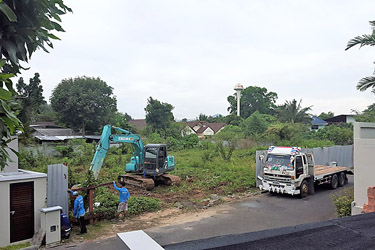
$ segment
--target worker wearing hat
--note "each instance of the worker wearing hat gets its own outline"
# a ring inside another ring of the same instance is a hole
[[[70,191],[73,196],[75,197],[74,206],[73,216],[77,218],[79,222],[80,226],[81,229],[80,234],[84,234],[87,233],[87,229],[86,229],[84,217],[85,213],[83,198],[81,195],[79,195],[77,191]]]

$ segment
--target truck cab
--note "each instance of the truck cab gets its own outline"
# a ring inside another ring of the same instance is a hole
[[[271,192],[284,193],[294,195],[299,195],[302,199],[309,193],[314,193],[314,185],[329,184],[330,188],[334,189],[340,186],[344,186],[348,181],[346,174],[353,174],[349,168],[345,167],[320,165],[315,165],[314,158],[311,153],[303,153],[299,147],[279,147],[271,146],[265,158],[262,176],[257,176],[261,181],[259,189]]]
[[[299,182],[309,176],[308,165],[308,160],[306,154],[301,152],[301,148],[297,147],[270,147],[266,156],[264,164],[262,182],[261,189],[266,190],[273,192],[284,193],[295,195],[300,194],[299,186],[294,184],[299,183]]]

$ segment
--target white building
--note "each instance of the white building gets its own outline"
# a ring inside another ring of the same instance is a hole
[[[34,233],[40,226],[40,209],[46,206],[46,191],[47,175],[43,173],[38,173],[30,171],[20,170],[18,168],[18,158],[13,152],[9,152],[12,160],[4,169],[0,174],[0,195],[1,199],[0,208],[0,247],[6,246],[18,242],[30,239],[33,237]],[[18,140],[16,139],[11,142],[10,147],[17,151],[18,151]]]
[[[361,214],[364,204],[368,202],[367,190],[371,186],[375,186],[375,168],[371,156],[375,151],[375,123],[356,122],[354,125],[354,192],[354,200],[352,204],[352,215]]]

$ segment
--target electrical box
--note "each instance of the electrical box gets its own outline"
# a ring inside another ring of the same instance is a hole
[[[52,207],[44,208],[40,209],[41,213],[41,228],[45,230],[46,234],[45,238],[46,240],[46,246],[52,245],[59,244],[61,240],[61,231],[60,218],[60,214],[62,209],[63,208],[59,206],[56,206]]]

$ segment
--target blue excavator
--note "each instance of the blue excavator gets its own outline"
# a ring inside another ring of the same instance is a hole
[[[180,177],[168,174],[167,172],[174,170],[175,163],[174,160],[174,156],[169,156],[167,153],[167,148],[165,144],[149,144],[144,146],[141,138],[137,135],[123,129],[109,125],[105,125],[103,129],[102,134],[93,159],[90,168],[94,175],[95,179],[97,179],[107,153],[111,143],[127,143],[132,145],[134,150],[130,163],[126,164],[125,172],[129,174],[120,174],[118,177],[118,182],[144,188],[148,190],[152,190],[156,184],[175,185],[180,185]]]

